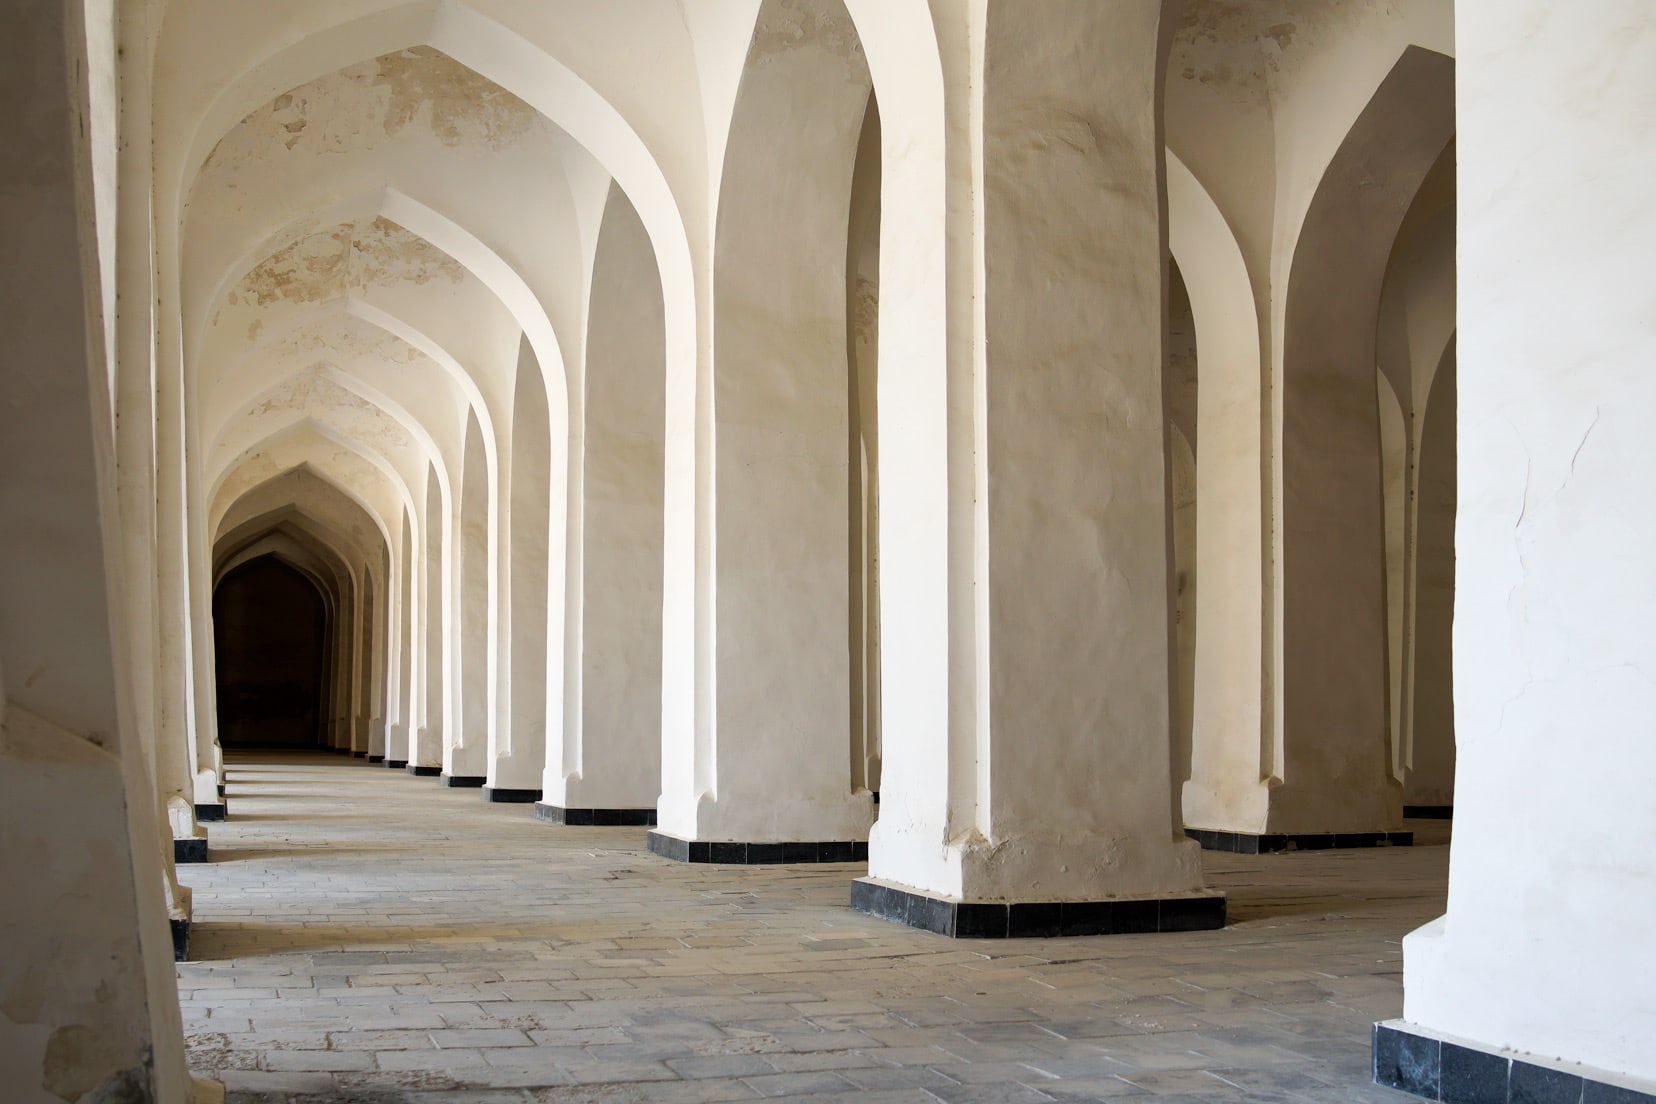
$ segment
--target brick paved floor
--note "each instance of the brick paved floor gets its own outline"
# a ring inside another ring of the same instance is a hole
[[[210,825],[212,863],[179,868],[196,901],[191,960],[177,969],[193,1068],[225,1081],[231,1103],[702,1102],[807,1097],[815,1104],[964,1104],[1143,1099],[1147,1103],[1411,1101],[1367,1082],[1369,1024],[1401,1013],[1400,936],[1443,910],[1447,826],[1417,821],[1417,847],[1248,857],[1207,854],[1209,882],[1229,892],[1231,923],[1222,933],[955,942],[850,912],[845,903],[860,866],[743,867],[681,866],[646,853],[643,828],[572,828],[535,822],[526,806],[487,805],[478,794],[334,756],[231,757],[227,823]]]

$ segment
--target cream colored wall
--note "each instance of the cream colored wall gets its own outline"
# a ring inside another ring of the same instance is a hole
[[[1319,189],[1327,202],[1329,166],[1376,91],[1408,47],[1452,54],[1452,5],[1440,0],[1369,6],[1268,1],[1239,5],[1195,1],[1185,4],[1169,60],[1166,127],[1171,160],[1188,167],[1200,190],[1170,187],[1175,248],[1193,206],[1179,194],[1210,196],[1220,225],[1204,235],[1210,242],[1234,238],[1252,292],[1256,322],[1255,385],[1246,405],[1214,406],[1204,441],[1228,424],[1231,442],[1203,452],[1215,457],[1213,508],[1204,512],[1202,525],[1224,525],[1247,562],[1257,538],[1263,570],[1248,573],[1240,560],[1205,575],[1204,602],[1216,611],[1201,629],[1226,632],[1225,646],[1197,650],[1199,666],[1193,779],[1185,794],[1186,819],[1193,825],[1247,832],[1331,830],[1337,821],[1374,830],[1391,826],[1395,801],[1385,767],[1386,656],[1362,642],[1384,637],[1385,607],[1378,588],[1380,521],[1370,516],[1353,544],[1325,557],[1304,534],[1351,530],[1358,520],[1334,517],[1369,499],[1366,487],[1337,490],[1326,441],[1303,452],[1320,458],[1308,474],[1327,485],[1327,518],[1304,516],[1315,489],[1299,486],[1301,430],[1295,427],[1295,360],[1284,361],[1298,279],[1311,293],[1348,281],[1335,300],[1361,311],[1374,302],[1358,285],[1356,239],[1343,241],[1341,261],[1312,259],[1329,241],[1315,226]],[[1289,595],[1320,570],[1347,608],[1359,593],[1346,644],[1299,647],[1323,633],[1296,622],[1296,610],[1321,608],[1322,599]],[[1372,365],[1372,340],[1364,347],[1355,316],[1336,322],[1332,310],[1316,306],[1309,316],[1328,320],[1323,332],[1299,335],[1316,357]],[[1354,565],[1374,557],[1373,569],[1338,584],[1318,561]],[[1356,372],[1346,397],[1356,410],[1372,401],[1372,380]],[[1397,169],[1400,146],[1382,154],[1377,147],[1367,161],[1377,171]],[[1359,230],[1365,217],[1354,206],[1334,218],[1342,232]],[[1295,797],[1300,790],[1338,794],[1339,808]],[[1335,702],[1364,703],[1338,718],[1323,707]],[[1342,440],[1370,434],[1361,420],[1337,435]],[[1439,115],[1447,109],[1447,89],[1435,97]],[[1260,621],[1259,644],[1245,626]]]
[[[1409,772],[1404,781],[1404,800],[1407,805],[1449,806],[1454,804],[1455,745],[1452,643],[1454,599],[1457,573],[1455,534],[1457,491],[1456,370],[1452,343],[1437,371],[1421,432],[1418,481],[1413,629]]]
[[[121,168],[115,130],[116,27],[108,4],[14,4],[0,20],[0,65],[8,75],[9,109],[0,132],[9,154],[0,165],[0,230],[10,249],[0,261],[0,322],[9,338],[5,396],[0,417],[0,622],[0,843],[12,857],[0,914],[9,947],[0,971],[0,1059],[11,1098],[29,1102],[139,1093],[180,1101],[189,1091],[166,916],[170,858],[163,856],[154,771],[136,717],[126,632],[114,416],[116,329],[114,224]]]
[[[1536,0],[1464,0],[1458,5],[1459,231],[1457,586],[1455,600],[1456,819],[1447,915],[1405,938],[1405,1019],[1501,1051],[1575,1061],[1656,1089],[1656,1009],[1631,975],[1656,958],[1649,928],[1638,921],[1655,890],[1648,841],[1656,827],[1656,745],[1647,736],[1656,698],[1642,671],[1656,647],[1648,611],[1656,596],[1644,556],[1652,537],[1646,459],[1656,392],[1649,370],[1648,203],[1656,33],[1644,5],[1630,0],[1596,6],[1591,19]],[[1546,157],[1535,157],[1535,136],[1545,135]]]
[[[838,4],[796,5],[770,0],[761,9],[726,142],[714,260],[715,368],[707,433],[713,481],[713,524],[705,553],[713,568],[706,632],[712,645],[697,708],[704,722],[689,763],[665,752],[659,824],[664,832],[691,839],[842,840],[863,839],[873,812],[868,793],[853,795],[849,782],[849,671],[844,628],[847,605],[845,240],[853,164],[870,85],[854,26]],[[787,263],[803,251],[825,260],[809,267]]]
[[[582,427],[585,481],[581,501],[581,597],[569,607],[579,611],[577,677],[564,691],[578,714],[562,731],[557,755],[547,757],[543,787],[546,803],[568,808],[653,808],[661,791],[661,464],[665,340],[661,288],[647,232],[621,189],[610,187],[592,267]]]

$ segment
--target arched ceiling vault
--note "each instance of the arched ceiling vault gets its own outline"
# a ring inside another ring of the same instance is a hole
[[[391,551],[382,545],[376,523],[350,494],[309,467],[303,466],[285,472],[248,490],[230,506],[214,542],[212,557],[214,586],[228,568],[230,562],[273,532],[288,532],[333,566],[342,588],[356,587],[366,572],[388,568],[392,562]]]
[[[206,456],[207,473],[213,484],[245,450],[244,441],[264,441],[309,418],[377,457],[397,475],[400,484],[411,489],[420,486],[430,465],[441,465],[438,477],[446,483],[447,466],[415,422],[411,424],[362,392],[362,386],[346,373],[327,367],[301,369],[256,396],[222,425]]]
[[[405,511],[409,517],[424,517],[398,473],[377,454],[308,417],[251,446],[231,463],[208,490],[209,515],[207,529],[210,534],[217,534],[230,507],[249,490],[295,468],[309,467],[356,502],[373,522],[381,543],[388,548],[394,546],[393,531],[400,537],[400,519]]]
[[[305,371],[333,372],[343,385],[385,409],[419,439],[430,454],[451,469],[459,464],[461,421],[454,412],[484,405],[471,379],[434,343],[403,326],[424,348],[387,329],[385,323],[401,326],[388,316],[364,317],[355,300],[343,300],[294,315],[283,329],[264,334],[226,367],[221,384],[200,404],[199,419],[202,440],[210,449],[223,438],[223,427],[263,393]],[[489,427],[493,422],[485,406],[479,413],[480,422]]]
[[[694,315],[689,242],[663,170],[628,120],[558,57],[565,54],[587,67],[626,46],[599,69],[622,98],[652,104],[669,114],[698,108],[693,55],[679,19],[637,21],[601,5],[542,4],[527,17],[543,25],[529,38],[459,3],[294,2],[276,13],[186,1],[174,7],[162,55],[178,56],[212,38],[211,58],[181,69],[158,93],[166,116],[184,121],[157,140],[162,256],[175,244],[179,226],[165,212],[182,211],[184,194],[217,142],[241,119],[290,90],[357,63],[419,46],[431,46],[526,102],[587,150],[630,192],[656,243],[670,297],[683,303],[674,325],[680,363],[694,355]],[[665,127],[652,115],[648,129],[680,143],[701,136],[700,119],[678,120]],[[541,333],[526,325],[545,373],[561,362]],[[640,97],[635,86],[659,87],[666,81],[680,94]],[[638,49],[640,36],[665,35],[655,51]],[[697,140],[689,164],[699,168],[703,143]],[[698,181],[705,173],[691,172],[685,178]],[[647,73],[632,72],[647,60]],[[315,28],[296,35],[293,27]]]
[[[331,605],[341,607],[350,576],[343,560],[322,540],[311,534],[303,526],[284,521],[259,530],[251,537],[237,542],[215,557],[212,586],[215,590],[225,577],[242,565],[265,556],[273,556],[305,575]]]
[[[277,95],[355,63],[424,45],[441,51],[529,103],[592,152],[624,186],[657,232],[679,219],[673,192],[683,193],[685,210],[705,210],[707,145],[696,49],[686,19],[670,6],[659,19],[638,18],[637,6],[552,0],[536,5],[441,2],[396,3],[385,0],[293,0],[274,6],[223,5],[210,0],[178,0],[169,11],[157,66],[171,77],[158,88],[158,117],[180,119],[179,126],[157,137],[157,162],[164,211],[179,210],[190,183],[216,143],[238,121]]]
[[[465,241],[431,239],[463,264],[484,276],[477,259],[492,251],[531,287],[562,335],[578,334],[582,242],[570,179],[609,178],[580,147],[520,99],[437,51],[421,48],[358,63],[276,96],[233,127],[214,148],[192,188],[187,215],[184,282],[186,334],[220,301],[227,285],[277,249],[317,228],[382,210],[387,189],[468,228]]]

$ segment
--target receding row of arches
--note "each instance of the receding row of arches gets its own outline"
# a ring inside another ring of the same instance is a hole
[[[50,1028],[97,1040],[97,1078],[49,1086],[69,1096],[154,1061],[161,1099],[185,1094],[173,975],[155,954],[191,910],[173,862],[210,859],[202,822],[224,815],[225,747],[310,740],[563,814],[612,810],[655,821],[652,848],[671,857],[862,856],[853,905],[960,935],[958,920],[1075,913],[1198,928],[1223,920],[1198,849],[1397,843],[1405,810],[1458,812],[1450,916],[1408,936],[1411,1022],[1502,1053],[1568,1054],[1615,1071],[1645,1071],[1620,922],[1638,907],[1648,632],[1634,560],[1651,541],[1634,499],[1642,418],[1639,145],[1648,19],[1557,11],[1537,0],[1286,0],[954,5],[916,0],[644,0],[612,5],[517,0],[136,0],[118,5],[26,3],[6,17],[17,104],[0,210],[9,231],[10,402],[0,406],[6,489],[0,651],[8,806],[44,861],[27,864],[18,985],[44,994],[18,1045],[55,1070]],[[1510,819],[1541,777],[1556,817],[1515,844]],[[95,1010],[72,995],[143,975]]]
[[[858,19],[836,4],[759,4],[724,142],[705,289],[686,298],[648,195],[610,143],[537,109],[534,89],[495,85],[459,46],[415,46],[310,75],[195,150],[185,230],[188,278],[201,341],[184,384],[201,416],[216,564],[233,545],[222,520],[294,473],[292,507],[342,495],[356,504],[349,594],[322,589],[331,656],[348,655],[349,693],[318,682],[318,741],[557,807],[657,807],[687,836],[776,832],[775,779],[794,778],[788,800],[819,818],[790,830],[834,839],[866,833],[884,768],[882,622],[916,598],[912,559],[897,602],[884,597],[882,544],[923,522],[912,498],[917,407],[875,365],[914,336],[883,335],[882,279],[913,258],[881,258],[895,177]],[[1446,807],[1453,748],[1446,682],[1445,462],[1454,445],[1422,435],[1434,373],[1420,364],[1452,302],[1452,61],[1410,45],[1384,75],[1313,190],[1292,252],[1251,253],[1215,191],[1166,148],[1168,334],[1153,389],[1165,402],[1161,502],[1174,559],[1167,767],[1174,815],[1189,827],[1245,834],[1394,828],[1409,778],[1417,806]],[[261,179],[275,162],[301,164],[314,132],[324,153],[352,158],[327,184],[336,193],[384,164],[494,164],[481,208],[525,214],[580,264],[553,264],[432,204],[478,209],[445,174],[302,215],[318,185]],[[289,228],[218,236],[228,193],[262,188]],[[717,371],[675,372],[688,306],[716,335]],[[508,194],[536,164],[556,170],[553,208]],[[991,367],[982,409],[1014,411],[1026,385]],[[245,694],[220,679],[214,717],[238,725]],[[209,730],[196,742],[197,805],[218,757]],[[1008,259],[1022,252],[993,216],[980,249]],[[1085,224],[1106,215],[1081,192],[1050,205]],[[1040,500],[1045,488],[993,480],[989,501]],[[909,507],[891,519],[881,496],[894,471]],[[894,413],[904,432],[895,462],[878,445]],[[982,321],[1026,336],[1025,302],[1007,322]],[[1075,427],[1084,449],[1113,431]],[[925,683],[905,670],[901,697]]]

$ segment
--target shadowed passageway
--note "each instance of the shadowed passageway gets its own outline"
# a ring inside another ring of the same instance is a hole
[[[229,758],[229,821],[211,826],[213,863],[181,870],[196,894],[191,961],[178,967],[193,1067],[224,1078],[232,1101],[557,1100],[716,1101],[810,1094],[818,1102],[1080,1101],[1155,1093],[1159,1101],[1350,1101],[1407,1099],[1365,1083],[1370,1023],[1401,1011],[1399,937],[1443,910],[1445,828],[1417,822],[1420,847],[1250,857],[1204,854],[1210,881],[1230,893],[1232,926],[1216,933],[977,942],[932,936],[848,911],[848,885],[861,866],[725,867],[674,864],[644,852],[644,829],[556,827],[428,780],[327,755],[263,753]]]

